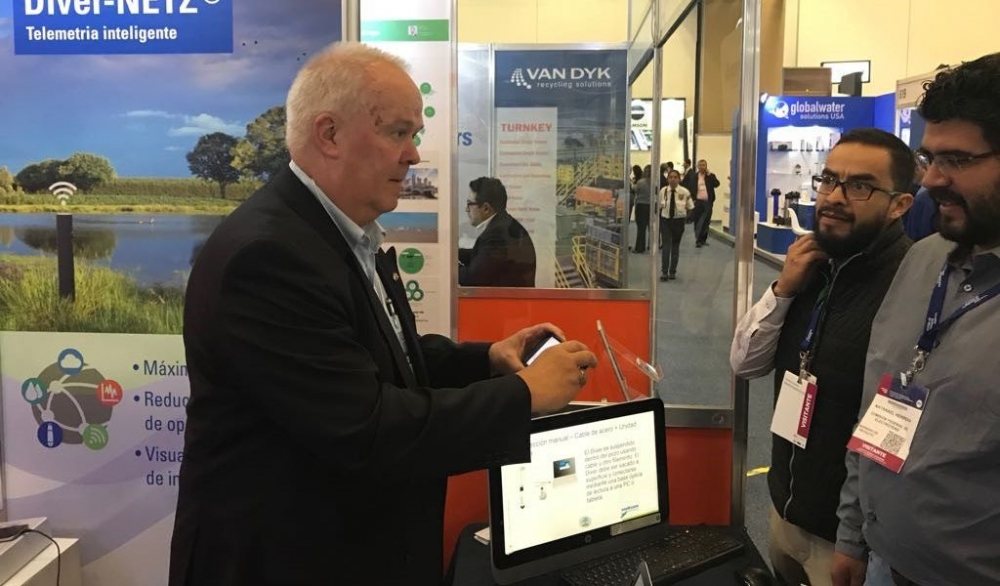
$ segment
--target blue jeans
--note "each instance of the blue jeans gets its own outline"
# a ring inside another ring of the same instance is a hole
[[[865,582],[865,586],[894,586],[890,567],[884,560],[873,551],[869,553]]]

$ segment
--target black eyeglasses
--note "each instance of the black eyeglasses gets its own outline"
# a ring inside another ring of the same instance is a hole
[[[477,207],[482,205],[481,203],[473,201],[467,201],[465,206],[467,211],[470,207]]]
[[[1000,151],[995,150],[973,155],[947,154],[942,154],[936,155],[923,149],[921,149],[915,152],[915,158],[918,164],[928,169],[932,164],[936,164],[939,170],[945,173],[959,171],[971,166],[977,162],[988,158],[1000,154]]]
[[[812,177],[812,186],[813,190],[820,194],[829,195],[839,186],[847,199],[859,201],[867,201],[875,191],[880,191],[894,197],[904,192],[886,190],[873,185],[865,181],[849,179],[844,181],[839,181],[836,177],[829,175],[817,175]]]

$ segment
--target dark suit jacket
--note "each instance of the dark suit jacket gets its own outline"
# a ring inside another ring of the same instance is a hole
[[[479,235],[473,249],[459,249],[459,259],[463,266],[459,266],[459,284],[465,286],[488,286],[533,287],[535,283],[536,261],[535,250],[529,234],[522,225],[505,211],[500,211],[493,216],[483,233]]]
[[[303,184],[286,168],[224,221],[206,243],[192,271],[187,291],[184,333],[191,390],[170,567],[170,586],[382,584],[438,585],[442,574],[442,530],[446,475],[528,458],[529,392],[516,374],[470,384],[489,375],[486,344],[456,345],[441,336],[419,336],[392,255],[378,255],[378,271],[402,320],[412,371],[371,285],[335,224]]]
[[[705,184],[709,203],[714,203],[716,196],[715,190],[720,184],[720,182],[714,173],[708,173],[705,178]],[[695,170],[686,176],[682,184],[685,187],[690,191],[693,199],[697,202],[698,190],[698,172]]]

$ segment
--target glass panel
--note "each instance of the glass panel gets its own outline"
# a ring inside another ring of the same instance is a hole
[[[657,0],[657,15],[658,25],[656,36],[659,37],[655,40],[659,42],[672,25],[678,21],[683,11],[690,4],[691,0]],[[692,10],[691,15],[697,11]],[[688,24],[686,20],[684,24]]]
[[[631,87],[630,122],[630,202],[628,240],[628,274],[629,288],[649,290],[651,260],[648,255],[648,242],[651,230],[650,197],[648,190],[651,173],[649,169],[653,137],[651,101],[654,72],[654,62],[651,61],[637,77]],[[636,166],[640,172],[635,174]]]
[[[729,408],[731,404],[731,372],[728,359],[732,335],[732,307],[734,295],[734,252],[730,242],[721,236],[721,225],[708,219],[721,217],[724,202],[728,197],[729,160],[716,160],[707,152],[692,153],[690,137],[695,114],[696,54],[698,43],[698,12],[692,9],[663,46],[661,95],[664,99],[659,135],[662,182],[668,188],[656,197],[659,208],[653,214],[660,225],[660,242],[652,243],[650,253],[657,257],[653,269],[658,277],[656,299],[657,339],[656,358],[664,372],[664,380],[657,385],[658,394],[667,404],[695,404]],[[685,159],[706,159],[700,174],[696,163],[687,169]],[[673,206],[670,205],[670,184],[667,168],[673,168]],[[668,29],[673,23],[663,23]]]
[[[458,80],[457,97],[458,107],[457,164],[458,181],[455,202],[458,221],[458,243],[460,248],[471,249],[475,242],[477,234],[474,226],[468,221],[466,205],[470,182],[479,177],[490,176],[490,147],[492,139],[490,64],[491,53],[487,45],[458,44]]]
[[[629,0],[630,18],[628,36],[629,41],[635,40],[640,31],[644,30],[648,31],[649,19],[648,18],[653,2],[650,0]],[[643,45],[646,40],[652,40],[652,34],[642,34]]]
[[[652,4],[640,8],[636,5],[643,3],[636,2],[633,6],[632,19],[630,26],[629,37],[630,41],[628,49],[627,66],[630,75],[634,77],[637,70],[647,67],[651,57],[654,33],[652,29],[653,21],[651,13]]]

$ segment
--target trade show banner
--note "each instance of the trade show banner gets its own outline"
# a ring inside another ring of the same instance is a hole
[[[451,90],[453,54],[450,42],[452,1],[423,0],[401,3],[395,0],[367,0],[361,3],[361,40],[403,59],[410,66],[409,73],[422,93],[424,128],[415,139],[421,158],[420,164],[411,168],[404,183],[403,194],[396,211],[379,220],[389,232],[387,244],[396,247],[405,288],[420,332],[449,335],[451,331],[451,215],[452,211],[451,158],[453,143]],[[388,222],[397,226],[395,232]]]
[[[625,256],[621,237],[624,165],[628,134],[626,51],[622,49],[592,50],[550,47],[536,50],[498,48],[495,54],[495,173],[506,185],[509,197],[508,210],[531,234],[537,257],[536,287],[576,287],[621,286],[615,280]],[[619,256],[609,259],[592,254],[611,246]]]
[[[85,585],[166,585],[169,552],[189,390],[182,342],[179,336],[110,334],[0,332],[0,341],[7,518],[48,517],[54,535],[79,537]]]
[[[45,515],[55,536],[80,538],[85,585],[154,586],[165,584],[181,454],[188,384],[181,333],[185,284],[200,247],[223,218],[289,162],[284,142],[284,99],[294,74],[315,52],[341,37],[341,3],[335,0],[290,0],[278,3],[259,0],[120,0],[115,2],[18,0],[0,5],[0,74],[7,83],[0,120],[7,140],[0,141],[0,388],[3,404],[4,479],[8,520]],[[390,236],[415,241],[434,237],[435,220],[417,212],[385,221]],[[57,217],[73,219],[70,239],[57,230]],[[62,242],[74,263],[56,260]],[[75,287],[71,296],[62,288],[67,282]]]
[[[191,53],[231,53],[233,48],[233,0],[74,0],[13,0],[14,44],[16,54],[130,54],[151,53],[168,54]]]

